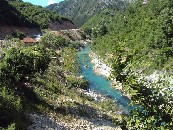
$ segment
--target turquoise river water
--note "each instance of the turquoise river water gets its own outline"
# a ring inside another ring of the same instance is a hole
[[[112,99],[116,100],[116,101],[119,106],[125,113],[129,111],[132,107],[129,106],[130,101],[127,97],[123,96],[119,90],[117,90],[113,89],[110,85],[111,82],[107,80],[104,76],[96,75],[93,71],[93,66],[91,62],[91,59],[89,58],[90,46],[87,46],[79,51],[78,53],[80,65],[82,72],[81,70],[81,75],[83,75],[85,79],[89,81],[90,85],[89,84],[89,89],[94,91],[103,95],[111,98]],[[85,68],[87,67],[83,67],[87,65],[89,67]]]

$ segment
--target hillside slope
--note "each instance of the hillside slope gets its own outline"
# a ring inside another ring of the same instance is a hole
[[[47,7],[48,9],[56,12],[68,18],[73,21],[76,26],[80,26],[82,25],[90,18],[94,15],[98,13],[106,8],[120,9],[124,7],[124,2],[120,0],[86,0],[65,0],[65,1],[55,4],[50,5]]]
[[[29,32],[25,30],[29,30],[31,28],[32,31],[32,28],[36,29],[38,33],[39,28],[40,29],[46,29],[57,30],[64,29],[75,28],[73,24],[70,20],[59,15],[39,6],[32,5],[32,4],[20,1],[9,1],[3,0],[1,1],[0,10],[0,18],[1,16],[0,25],[0,37],[2,37],[8,34],[17,30],[21,31],[25,33],[29,33]]]

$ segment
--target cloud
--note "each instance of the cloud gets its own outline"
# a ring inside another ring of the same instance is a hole
[[[48,0],[48,5],[53,4],[58,2],[55,0]]]

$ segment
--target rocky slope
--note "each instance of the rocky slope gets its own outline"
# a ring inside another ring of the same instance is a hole
[[[72,99],[69,97],[68,96],[65,100],[53,102],[55,103],[54,107],[56,108],[55,111],[59,110],[60,111],[56,113],[54,112],[44,113],[46,114],[33,113],[28,116],[30,116],[31,124],[28,128],[28,130],[47,130],[51,129],[66,130],[122,130],[118,127],[111,121],[113,117],[112,115],[116,115],[116,112],[108,111],[103,112],[103,109],[99,107],[100,103],[102,102],[102,103],[107,101],[105,98],[101,101],[96,101],[99,102],[98,105],[98,106],[96,106],[90,102],[86,101],[84,105],[80,104],[80,100],[79,102],[80,97],[78,97],[77,101],[76,99]],[[67,105],[67,101],[68,103],[69,104],[79,104],[79,106],[73,108],[69,105]],[[66,113],[65,115],[60,112],[61,111],[63,111],[60,109],[64,109],[64,113]],[[87,91],[84,95],[88,93]]]
[[[35,114],[31,114],[30,117],[32,119],[33,123],[28,129],[29,130],[47,130],[51,129],[62,130],[122,130],[118,127],[115,127],[112,123],[106,120],[99,119],[95,119],[83,118],[74,119],[69,123],[65,123],[61,121],[55,121],[52,117],[44,115]]]
[[[5,37],[13,34],[17,31],[24,33],[27,36],[31,36],[35,34],[40,34],[41,32],[41,30],[39,28],[35,27],[18,26],[17,26],[6,24],[0,24],[0,38],[3,38],[1,39],[5,38]],[[66,29],[75,28],[74,24],[72,22],[68,21],[63,21],[62,23],[56,22],[52,22],[50,23],[48,28],[53,31],[62,30]]]

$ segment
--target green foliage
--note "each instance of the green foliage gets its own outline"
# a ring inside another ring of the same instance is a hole
[[[15,130],[16,127],[15,124],[12,124],[8,126],[7,130]]]
[[[121,123],[122,127],[126,127],[126,129],[139,130],[145,130],[150,129],[154,130],[171,129],[173,126],[173,119],[172,121],[173,114],[172,109],[173,105],[172,103],[173,99],[172,94],[172,90],[168,81],[164,80],[165,77],[161,77],[159,81],[155,83],[151,83],[147,82],[144,80],[139,81],[135,76],[128,76],[124,81],[124,88],[126,92],[130,93],[132,97],[131,98],[133,102],[133,104],[138,104],[137,108],[133,109],[128,117],[124,117],[123,120],[127,122],[127,124],[122,124]],[[166,88],[164,87],[167,86]]]
[[[6,87],[3,87],[1,83],[0,88],[0,111],[1,109],[0,113],[1,117],[0,115],[0,127],[5,127],[6,129],[7,125],[9,130],[16,129],[22,129],[24,128],[24,124],[21,123],[24,121],[24,114],[22,112],[22,105],[20,97],[14,94],[14,92]],[[9,126],[8,125],[12,123],[14,124]]]
[[[109,110],[114,111],[115,110],[115,106],[116,106],[114,101],[110,99],[108,99],[100,103],[101,107],[108,111],[111,111]],[[117,107],[117,109],[118,109],[118,108]]]
[[[19,38],[21,40],[25,37],[27,36],[23,33],[17,30],[11,35],[15,38]]]
[[[93,37],[94,39],[98,37],[104,36],[107,32],[107,27],[104,25],[98,25],[98,27],[96,27],[92,28],[92,31],[90,35],[92,39]],[[86,30],[86,29],[85,28],[85,30]]]
[[[172,17],[171,19],[172,11],[172,7],[169,6],[168,0],[166,1],[158,0],[160,1],[149,1],[147,5],[142,5],[141,1],[138,1],[129,5],[125,11],[119,11],[117,12],[109,18],[110,22],[106,21],[102,24],[101,19],[106,19],[107,17],[101,14],[100,21],[96,22],[97,27],[90,26],[90,21],[84,25],[84,28],[90,29],[93,28],[92,31],[91,36],[96,39],[92,45],[92,50],[94,51],[103,58],[108,59],[110,63],[115,63],[113,59],[116,59],[119,54],[121,61],[130,55],[131,59],[127,66],[135,71],[142,69],[145,73],[151,73],[153,69],[162,70],[171,70],[172,66],[171,67],[172,51]],[[106,25],[107,33],[106,35],[99,35],[98,30],[102,25]],[[108,55],[111,55],[116,58],[109,59]],[[93,17],[93,21],[98,17]],[[124,47],[119,50],[119,49],[122,45]]]
[[[68,77],[67,78],[67,82],[70,84],[68,86],[71,88],[81,88],[87,90],[88,89],[88,85],[89,85],[88,81],[83,80],[83,79],[70,76]]]
[[[10,5],[17,9],[17,11],[21,13],[22,16],[32,24],[36,24],[34,25],[37,26],[43,29],[48,28],[49,26],[50,21],[55,22],[55,21],[59,22],[65,20],[63,21],[68,21],[68,19],[64,18],[63,17],[48,10],[43,8],[44,7],[39,6],[35,6],[29,3],[14,1],[15,2],[10,2]]]
[[[44,86],[44,88],[48,91],[50,91],[56,93],[61,93],[62,89],[62,86],[65,81],[65,77],[62,70],[61,71],[59,60],[57,59],[52,59],[51,62],[50,62],[48,67],[44,74],[38,74],[33,80],[32,78],[32,83],[39,88],[40,86]]]
[[[64,38],[60,36],[57,36],[52,33],[46,33],[41,39],[41,44],[44,44],[46,48],[47,47],[53,49],[58,49],[63,48],[69,45],[69,42]]]
[[[83,26],[82,24],[82,27],[87,34],[90,35],[91,35],[93,29],[94,32],[95,31],[99,32],[99,30],[103,30],[104,34],[103,32],[103,35],[107,33],[107,26],[112,20],[115,14],[115,10],[111,9],[106,9],[104,10],[90,18],[86,23],[85,22]]]
[[[28,114],[36,111],[43,112],[48,112],[52,110],[57,113],[56,106],[52,107],[50,100],[54,102],[58,100],[58,95],[62,94],[62,95],[66,94],[67,95],[73,96],[76,94],[69,92],[73,89],[87,89],[89,83],[85,80],[77,77],[79,74],[79,66],[77,53],[76,49],[78,49],[80,45],[79,43],[71,43],[62,37],[57,37],[51,33],[47,33],[42,37],[42,41],[36,45],[30,46],[25,46],[17,39],[9,39],[3,42],[1,46],[2,55],[0,65],[0,116],[0,129],[7,129],[11,130],[13,129],[22,130],[28,128],[29,118]],[[49,96],[49,100],[44,100]],[[56,95],[56,100],[54,96],[54,95]]]
[[[90,27],[85,28],[84,26],[83,30],[85,34],[91,36],[92,30],[93,29],[88,28]]]
[[[30,25],[30,21],[29,21],[22,15],[21,15],[20,11],[17,10],[17,9],[10,5],[9,4],[7,0],[3,0],[1,1],[0,10],[0,15],[1,19],[0,23],[4,24],[19,25]]]
[[[40,73],[44,72],[48,65],[49,61],[49,54],[48,56],[47,51],[44,50],[44,48],[36,46],[31,46],[33,47],[23,48],[24,49],[18,48],[12,48],[8,50],[5,54],[5,57],[2,62],[0,66],[1,77],[1,81],[3,81],[3,82],[8,79],[8,81],[6,82],[14,83],[18,81],[21,81],[28,77],[29,78],[33,76],[36,72],[40,72]]]
[[[78,56],[76,52],[77,51],[73,49],[68,47],[69,48],[64,48],[61,53],[61,60],[63,64],[62,68],[68,72],[66,73],[77,75],[79,74],[79,69]]]
[[[10,44],[14,41],[9,41],[11,43],[5,47],[6,48],[0,48],[3,49],[5,55],[1,61],[0,66],[0,110],[1,108],[0,117],[0,127],[5,128],[9,125],[13,123],[15,124],[8,127],[10,128],[7,129],[13,129],[13,128],[21,130],[26,128],[26,115],[27,111],[23,111],[23,104],[27,104],[28,103],[23,103],[23,99],[25,102],[27,97],[29,101],[30,100],[35,99],[35,95],[32,89],[29,89],[28,85],[24,84],[29,81],[33,78],[34,78],[36,73],[40,73],[41,74],[47,69],[50,59],[48,52],[43,47],[39,46],[23,47],[22,45],[18,44]]]

